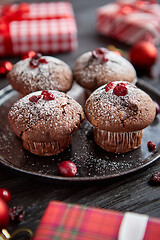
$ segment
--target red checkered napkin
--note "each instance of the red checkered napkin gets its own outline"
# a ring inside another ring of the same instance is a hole
[[[13,4],[6,7],[4,6],[0,6],[0,14],[1,18],[0,25],[0,56],[11,55],[18,55],[23,54],[31,50],[38,51],[45,53],[51,53],[69,51],[76,49],[77,45],[77,28],[73,12],[72,5],[68,2],[48,2],[50,3],[45,3],[17,4]]]
[[[79,240],[117,240],[160,240],[160,220],[155,218],[149,218],[148,216],[140,214],[130,213],[123,214],[119,212],[114,211],[95,208],[91,208],[83,206],[55,201],[51,201],[48,206],[42,218],[34,236],[34,240],[49,240],[53,239],[58,240],[72,240],[70,239]]]

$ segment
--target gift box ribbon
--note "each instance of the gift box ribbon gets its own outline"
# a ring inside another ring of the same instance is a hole
[[[47,11],[40,15],[36,14],[30,14],[30,10],[32,9],[32,5],[35,5],[33,4],[22,3],[18,4],[14,4],[2,6],[0,6],[0,35],[3,35],[4,39],[5,39],[4,44],[6,55],[12,53],[12,49],[13,49],[9,26],[12,21],[20,21],[24,20],[29,21],[47,19],[45,20],[54,19],[60,19],[64,18],[69,19],[74,19],[74,15],[70,13],[68,15],[67,11],[65,14],[65,11],[59,12],[54,12],[54,14],[47,14]],[[61,2],[63,5],[63,3],[67,4],[67,2]],[[56,7],[56,3],[54,3],[55,5]],[[46,3],[45,3],[46,5],[48,4]]]

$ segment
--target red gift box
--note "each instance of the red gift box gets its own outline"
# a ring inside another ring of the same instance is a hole
[[[38,52],[39,51],[43,53],[54,53],[58,52],[71,51],[77,48],[77,28],[73,11],[72,6],[69,2],[49,2],[47,3],[34,3],[26,4],[28,3],[15,4],[0,6],[0,56],[13,55],[20,55],[25,53],[31,50]]]
[[[108,4],[97,9],[97,31],[102,34],[106,35],[120,41],[124,42],[128,44],[133,44],[138,41],[143,40],[149,41],[157,45],[160,41],[160,27],[159,29],[160,21],[160,7],[156,0],[120,0],[113,3]]]
[[[52,239],[71,240],[71,239],[78,240],[117,240],[160,240],[160,219],[151,218],[146,215],[139,214],[135,213],[128,213],[130,212],[124,214],[116,211],[96,208],[86,207],[81,205],[69,204],[61,202],[55,201],[51,201],[48,206],[42,218],[34,236],[33,240],[48,240]]]

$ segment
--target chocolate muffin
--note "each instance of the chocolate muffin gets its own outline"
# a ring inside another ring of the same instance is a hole
[[[137,148],[141,145],[141,141],[143,134],[143,129],[147,127],[150,123],[151,124],[155,117],[156,111],[154,103],[148,94],[138,88],[132,84],[127,82],[121,81],[117,81],[115,82],[111,82],[106,85],[102,86],[93,92],[87,100],[85,106],[86,116],[88,120],[94,127],[94,137],[97,144],[107,151],[117,153],[122,153],[130,151]]]
[[[49,56],[42,56],[42,55],[38,53],[32,58],[28,58],[20,61],[15,64],[13,68],[7,75],[10,84],[12,85],[13,89],[14,89],[21,93],[23,96],[36,91],[45,89],[48,90],[58,90],[64,92],[66,92],[71,88],[72,84],[72,72],[70,68],[67,64],[60,60],[56,58]]]
[[[74,71],[74,76],[77,82],[83,87],[92,91],[93,91],[99,87],[109,82],[118,81],[127,81],[133,83],[135,83],[137,78],[136,77],[136,72],[134,68],[130,62],[121,56],[112,51],[110,51],[105,48],[98,48],[98,49],[84,53],[78,58],[75,64]]]
[[[56,154],[61,152],[70,145],[72,137],[72,133],[77,130],[84,119],[84,113],[82,108],[80,104],[70,97],[64,93],[58,91],[50,90],[45,90],[32,93],[22,98],[15,103],[11,108],[8,115],[9,122],[14,132],[18,136],[23,140],[23,144],[24,148],[33,153],[42,156],[48,156]]]

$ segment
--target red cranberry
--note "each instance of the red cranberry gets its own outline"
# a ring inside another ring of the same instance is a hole
[[[24,215],[25,213],[22,205],[18,206],[15,206],[9,209],[9,212],[10,218],[12,221],[17,220],[18,221],[22,221],[24,217]]]
[[[152,141],[151,141],[147,142],[148,149],[151,150],[149,151],[155,150],[156,146],[154,142]]]
[[[37,59],[32,58],[30,62],[30,67],[33,68],[37,68],[38,67],[38,63]]]
[[[35,96],[37,95],[34,95],[30,97],[29,100],[31,102],[36,102],[36,104],[41,97],[41,95]]]
[[[43,94],[43,99],[49,101],[50,100],[54,100],[55,99],[53,94],[47,91],[48,90],[43,90],[41,94],[42,96]]]
[[[10,191],[4,188],[1,188],[0,191],[0,196],[7,204],[9,202],[11,198],[11,194]]]
[[[114,83],[113,82],[109,82],[105,87],[105,91],[108,92],[109,90],[114,88]]]
[[[160,183],[160,172],[159,172],[152,174],[152,175],[150,179],[150,181],[157,183]]]
[[[106,55],[108,52],[109,51],[105,48],[97,48],[96,50],[92,50],[92,55],[94,58],[98,58],[99,59],[104,63],[108,61],[108,57],[107,59]]]
[[[114,89],[113,88],[113,93],[118,96],[126,96],[124,95],[128,94],[128,90],[126,86],[126,84],[122,83],[118,83]]]
[[[160,105],[156,102],[154,100],[154,102],[156,109],[156,115],[160,113]]]
[[[71,161],[66,161],[68,160],[61,162],[58,166],[58,171],[60,175],[67,177],[71,177],[75,176],[77,172],[77,168],[75,164]]]
[[[43,90],[41,93],[41,95],[47,95],[49,92],[47,90]]]
[[[38,62],[39,60],[39,63],[47,64],[48,63],[46,59],[43,58],[39,58]]]

